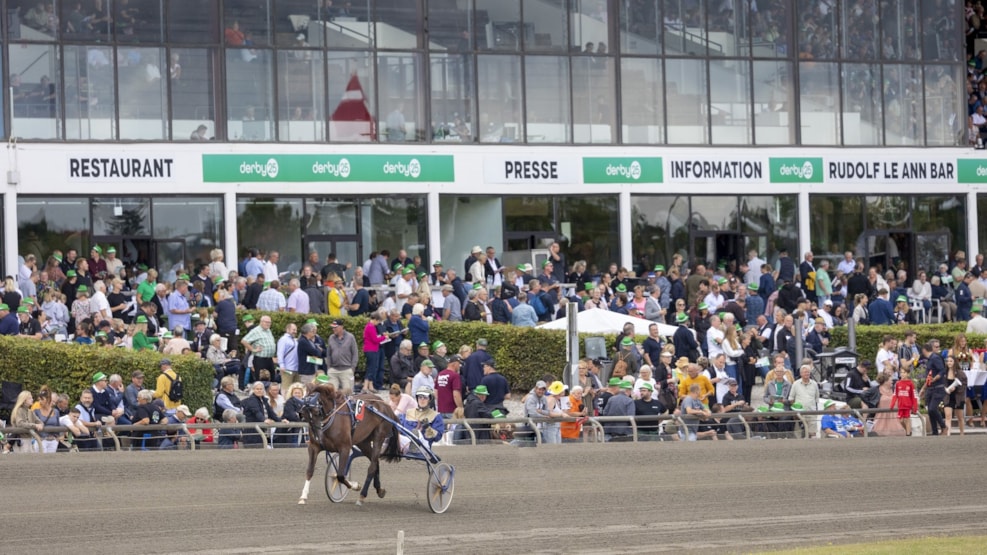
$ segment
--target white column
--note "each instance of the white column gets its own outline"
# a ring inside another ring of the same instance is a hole
[[[811,227],[810,222],[811,215],[809,201],[809,191],[804,189],[798,193],[798,221],[799,253],[790,253],[792,259],[796,261],[796,266],[802,260],[804,253],[811,250],[810,231]]]
[[[3,234],[4,260],[6,275],[16,276],[19,268],[18,261],[18,243],[17,192],[11,187],[3,194],[3,217],[4,225]],[[45,261],[41,260],[38,264],[43,266]]]
[[[626,185],[623,190],[619,193],[619,227],[620,249],[620,266],[629,269],[633,268],[632,235],[632,218],[631,195],[629,189]]]
[[[427,192],[427,211],[428,233],[428,247],[430,260],[423,260],[423,264],[429,269],[433,261],[442,259],[441,252],[441,238],[440,201],[439,193],[434,191]]]
[[[974,260],[975,255],[981,252],[979,244],[979,232],[977,190],[972,190],[967,193],[967,260]]]
[[[224,246],[225,260],[228,267],[235,270],[241,257],[238,251],[237,216],[236,193],[232,191],[228,191],[224,193],[223,214],[224,236],[225,242]]]

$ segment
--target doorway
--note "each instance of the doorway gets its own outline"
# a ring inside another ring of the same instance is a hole
[[[316,251],[319,256],[320,264],[324,265],[328,255],[333,252],[341,264],[351,263],[354,268],[362,264],[361,253],[361,247],[358,235],[306,235],[303,240],[303,245],[305,260],[308,260],[309,253]],[[301,274],[301,268],[289,268],[289,270]],[[321,270],[321,266],[312,270],[317,273]]]
[[[693,234],[692,245],[692,253],[693,260],[707,263],[715,266],[721,262],[725,263],[729,266],[731,262],[739,263],[744,257],[745,237],[738,232],[703,232]]]
[[[910,276],[914,275],[913,269],[916,261],[915,234],[909,231],[896,230],[892,231],[879,230],[866,232],[863,251],[869,267],[877,267],[881,276],[889,269],[896,271],[900,268],[905,269]]]

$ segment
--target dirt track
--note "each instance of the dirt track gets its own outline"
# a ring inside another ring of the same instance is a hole
[[[382,481],[388,497],[355,507],[356,491],[341,504],[330,504],[323,491],[324,459],[318,464],[308,505],[296,505],[303,481],[304,450],[93,454],[45,456],[9,455],[0,458],[3,506],[0,510],[0,531],[5,551],[33,551],[43,546],[53,553],[395,553],[397,530],[405,530],[405,553],[563,553],[748,552],[807,544],[843,543],[908,535],[981,533],[987,506],[978,501],[979,483],[973,481],[974,496],[956,496],[958,485],[947,480],[971,478],[977,473],[948,473],[944,468],[979,468],[986,438],[971,437],[806,441],[787,440],[726,442],[576,445],[520,449],[504,446],[438,448],[439,455],[457,468],[454,500],[446,515],[432,515],[424,499],[426,472],[423,463],[408,461],[382,466]],[[951,518],[942,516],[946,499],[962,506],[950,505]]]

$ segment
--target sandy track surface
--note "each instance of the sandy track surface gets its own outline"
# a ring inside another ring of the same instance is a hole
[[[910,535],[980,533],[987,516],[987,505],[955,495],[957,483],[946,484],[945,460],[952,468],[979,468],[986,438],[972,437],[805,441],[786,440],[721,442],[569,445],[519,449],[507,446],[439,447],[437,453],[456,468],[455,494],[449,511],[442,515],[431,514],[424,498],[427,474],[423,463],[411,461],[382,465],[382,481],[388,495],[382,501],[373,494],[363,507],[355,507],[356,491],[340,504],[331,504],[323,491],[325,460],[318,463],[308,505],[296,505],[304,479],[305,451],[298,449],[58,455],[8,455],[0,459],[3,499],[0,520],[5,551],[45,549],[51,552],[99,553],[395,553],[397,530],[405,530],[405,553],[575,553],[748,552],[807,544],[845,543]],[[362,483],[367,463],[358,461],[353,470]],[[962,518],[943,517],[948,498],[951,513]]]

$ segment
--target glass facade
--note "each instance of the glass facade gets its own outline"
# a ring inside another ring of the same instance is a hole
[[[915,270],[934,270],[941,261],[949,260],[956,250],[966,250],[966,195],[810,195],[811,229],[811,247],[817,260],[830,259],[835,267],[847,251],[853,252],[855,257],[884,270],[891,268],[905,269],[912,276]],[[978,210],[984,206],[978,196]]]
[[[956,146],[963,129],[963,6],[948,0],[635,0],[366,0],[333,3],[322,0],[0,0],[3,15],[4,112],[3,133],[34,140],[197,140],[307,142],[507,142],[563,144],[814,145]]]
[[[223,230],[222,199],[218,197],[198,196],[168,197],[161,196],[107,197],[61,197],[20,195],[17,204],[19,255],[35,254],[41,261],[55,250],[74,249],[86,255],[93,244],[116,247],[120,259],[129,264],[143,263],[166,272],[192,268],[197,264],[210,262],[209,253],[213,248],[223,248]]]
[[[238,240],[242,250],[254,247],[269,251],[274,250],[280,253],[279,271],[300,273],[302,265],[312,251],[317,251],[323,262],[329,252],[335,252],[342,262],[359,265],[373,252],[386,249],[394,255],[402,248],[407,250],[409,256],[422,256],[423,261],[427,259],[427,220],[426,199],[424,195],[404,197],[383,197],[369,198],[347,197],[295,197],[237,196],[237,226]]]
[[[709,263],[746,259],[746,253],[753,248],[767,261],[774,261],[781,248],[793,253],[798,251],[798,212],[796,195],[750,196],[716,195],[708,196],[632,195],[632,239],[634,264],[637,271],[646,271],[658,264],[669,265],[674,255],[678,254],[691,261]]]

